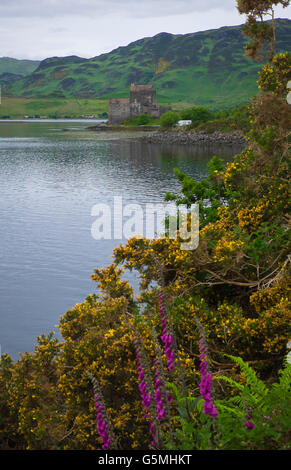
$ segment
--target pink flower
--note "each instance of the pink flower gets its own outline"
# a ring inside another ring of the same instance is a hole
[[[157,415],[156,419],[159,421],[163,418],[164,418],[166,414],[166,410],[165,410],[162,396],[162,392],[161,388],[164,385],[161,380],[159,376],[157,364],[157,359],[154,360],[155,370],[155,374],[154,372],[155,378],[155,387],[154,398],[156,403]],[[169,395],[167,395],[167,398],[169,402]]]
[[[253,424],[251,421],[247,420],[245,422],[247,429],[247,431],[249,431],[255,428],[254,422]]]
[[[150,393],[148,393],[146,384],[145,379],[145,373],[143,370],[141,360],[141,355],[139,351],[138,346],[136,341],[134,341],[135,346],[136,350],[136,357],[138,373],[138,377],[140,381],[139,386],[140,391],[142,399],[142,403],[145,409],[149,410],[151,402],[151,397]]]
[[[134,343],[136,351],[136,358],[138,373],[138,377],[140,382],[139,385],[139,389],[141,394],[142,402],[143,406],[148,413],[144,416],[150,419],[150,431],[153,437],[151,444],[152,446],[157,448],[158,445],[156,437],[156,428],[151,415],[149,412],[151,406],[152,400],[151,394],[148,392],[147,387],[145,380],[145,372],[144,372],[141,360],[141,356],[136,339]]]
[[[204,407],[203,413],[212,417],[215,418],[218,416],[216,408],[212,402],[211,396],[212,384],[212,378],[213,378],[212,374],[208,372],[207,349],[205,340],[202,335],[199,342],[200,356],[200,362],[201,360],[200,367],[201,378],[200,385],[200,392],[205,401],[202,406]]]
[[[91,373],[87,371],[87,374],[91,380],[93,385],[94,399],[95,408],[96,412],[96,417],[97,425],[96,423],[98,433],[102,441],[102,447],[104,450],[108,450],[112,444],[111,439],[112,437],[113,441],[113,446],[115,446],[114,442],[115,440],[114,435],[110,426],[110,422],[106,410],[103,397],[102,391],[99,384],[95,378]]]
[[[105,420],[103,419],[102,406],[100,402],[99,404],[99,399],[98,395],[95,389],[94,396],[96,413],[97,423],[97,429],[102,441],[102,448],[107,451],[110,447],[110,443],[111,443],[108,432],[107,426]]]
[[[251,421],[250,420],[252,419],[253,415],[253,411],[251,410],[249,410],[247,416],[247,418],[245,422],[247,429],[247,431],[249,431],[255,428],[255,424]]]
[[[163,300],[161,292],[159,295],[160,299],[160,307],[161,321],[163,328],[161,339],[164,344],[164,351],[167,358],[167,363],[169,371],[171,371],[174,369],[175,359],[175,355],[172,349],[173,343],[173,336],[170,334],[168,334],[168,327],[165,312],[163,308]]]

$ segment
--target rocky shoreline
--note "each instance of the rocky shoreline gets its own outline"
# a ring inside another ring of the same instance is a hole
[[[163,130],[158,126],[136,126],[114,125],[109,125],[106,123],[100,123],[96,125],[88,127],[87,130],[94,131],[113,131],[117,132],[124,131],[141,131],[145,133],[138,139],[144,143],[163,144],[175,144],[184,145],[203,144],[201,145],[210,144],[237,145],[243,146],[247,146],[247,140],[240,131],[235,131],[232,133],[224,133],[217,131],[210,134],[201,131],[199,132],[183,129],[175,129]]]
[[[188,145],[200,143],[201,144],[214,144],[235,145],[247,145],[247,140],[240,132],[236,132],[229,134],[219,132],[215,132],[211,134],[207,134],[202,132],[194,132],[182,130],[174,131],[160,131],[145,135],[139,138],[140,140],[147,143],[168,144],[181,144]]]

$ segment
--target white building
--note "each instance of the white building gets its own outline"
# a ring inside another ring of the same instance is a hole
[[[192,124],[192,120],[180,120],[179,122],[178,120],[177,126],[187,126]]]

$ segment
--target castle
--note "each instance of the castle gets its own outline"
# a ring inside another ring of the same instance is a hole
[[[141,114],[147,114],[150,116],[158,118],[169,109],[159,105],[156,100],[156,93],[152,85],[141,85],[131,84],[130,89],[130,95],[129,99],[109,99],[109,124],[118,124],[126,120],[137,117]]]

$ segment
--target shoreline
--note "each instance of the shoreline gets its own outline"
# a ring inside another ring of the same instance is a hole
[[[62,118],[55,119],[51,118],[44,119],[38,118],[34,119],[0,119],[0,124],[4,124],[27,123],[64,123],[69,122],[67,123],[74,122],[87,124],[93,122],[97,123],[96,128],[98,124],[98,122],[103,122],[100,120],[95,120],[95,121],[87,119],[75,118],[66,118],[68,119]]]
[[[238,131],[231,133],[224,133],[216,131],[210,134],[203,132],[195,132],[190,130],[178,129],[163,130],[158,126],[135,126],[113,125],[103,125],[99,125],[87,127],[86,129],[92,131],[100,131],[98,132],[107,131],[115,132],[126,131],[139,131],[147,133],[139,138],[139,140],[145,143],[158,144],[178,144],[183,145],[206,144],[240,145],[242,146],[247,145],[247,140],[240,131]]]
[[[182,130],[174,131],[160,131],[143,136],[139,139],[146,143],[169,144],[191,145],[198,144],[213,144],[236,145],[247,145],[247,141],[245,137],[239,132],[235,132],[231,134],[223,133],[219,132],[215,132],[211,134],[207,134],[203,132],[194,132]]]

